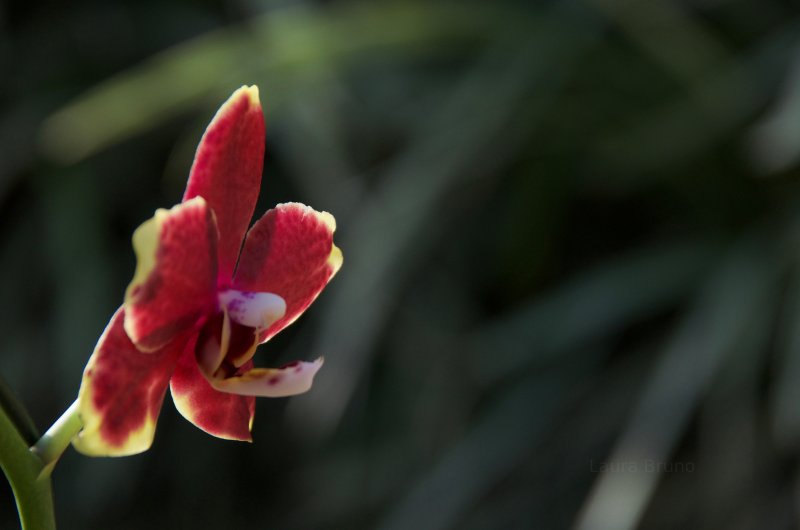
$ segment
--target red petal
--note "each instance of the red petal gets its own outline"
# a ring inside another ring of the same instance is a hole
[[[137,257],[137,269],[126,293],[125,308],[125,331],[141,351],[153,351],[168,343],[175,335],[195,324],[198,319],[216,309],[216,230],[212,212],[202,198],[197,198],[168,210],[158,210],[154,217],[139,227],[134,234],[133,242]]]
[[[200,371],[193,351],[187,350],[180,358],[170,384],[171,392],[176,409],[189,421],[202,430],[214,436],[230,440],[253,441],[250,433],[255,411],[255,398],[251,396],[242,396],[218,391],[211,387]]]
[[[200,195],[204,197],[216,215],[220,235],[219,252],[219,277],[222,284],[229,282],[235,266],[243,238],[252,217],[259,191],[262,176],[265,140],[265,125],[257,87],[241,87],[223,104],[205,131],[197,150],[185,193],[184,201]]]
[[[248,233],[233,283],[234,287],[241,290],[274,293],[283,298],[286,304],[286,314],[261,334],[264,342],[298,318],[318,295],[342,264],[342,252],[332,243],[336,224],[333,216],[326,212],[317,212],[310,207],[295,203],[279,205],[265,214],[251,229]]]
[[[111,319],[86,367],[79,394],[79,413],[83,422],[83,429],[73,441],[75,448],[82,453],[95,456],[122,456],[142,452],[150,447],[168,382],[179,356],[187,341],[187,335],[179,337],[160,350],[147,354],[140,352],[129,339],[123,327],[124,311],[121,307]]]

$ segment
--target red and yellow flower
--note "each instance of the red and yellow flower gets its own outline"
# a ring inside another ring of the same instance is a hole
[[[308,391],[323,361],[295,362],[280,368],[255,368],[252,359],[257,347],[298,318],[343,264],[341,251],[332,243],[336,223],[331,215],[300,204],[282,204],[270,210],[247,231],[257,201],[263,166],[265,135],[263,115],[256,87],[242,87],[221,107],[203,135],[196,154],[182,203],[169,210],[160,210],[136,230],[132,239],[138,265],[122,306],[112,317],[85,369],[79,396],[79,412],[84,428],[72,442],[79,451],[92,455],[127,455],[144,451],[151,446],[158,415],[168,386],[179,413],[199,428],[219,438],[250,441],[256,396],[281,397]]]

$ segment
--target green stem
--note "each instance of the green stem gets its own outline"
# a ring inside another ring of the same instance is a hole
[[[76,400],[33,446],[29,447],[18,426],[14,421],[13,415],[0,402],[0,465],[10,484],[15,497],[21,525],[23,530],[55,530],[55,519],[50,474],[58,459],[82,426],[78,413]]]
[[[10,484],[15,497],[21,524],[24,530],[48,530],[55,529],[55,522],[51,484],[49,474],[42,474],[44,467],[42,461],[31,451],[4,407],[0,406],[0,465]]]

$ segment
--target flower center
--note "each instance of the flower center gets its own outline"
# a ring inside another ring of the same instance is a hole
[[[230,289],[218,293],[218,299],[221,307],[226,310],[231,320],[244,326],[252,327],[259,331],[267,329],[275,322],[284,316],[286,312],[286,304],[283,298],[273,293],[241,291]]]

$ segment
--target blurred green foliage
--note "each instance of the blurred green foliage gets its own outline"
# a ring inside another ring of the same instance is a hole
[[[346,262],[340,274],[303,319],[258,352],[261,365],[324,354],[328,360],[311,393],[288,400],[259,400],[253,445],[217,441],[181,420],[167,398],[153,449],[142,455],[121,459],[89,459],[69,451],[55,472],[56,505],[62,528],[490,529],[797,528],[797,471],[800,418],[800,9],[780,0],[622,0],[421,2],[416,0],[299,2],[217,0],[78,2],[0,3],[0,317],[0,373],[43,429],[73,400],[94,343],[117,305],[134,268],[129,234],[156,209],[178,202],[201,131],[221,101],[240,84],[259,84],[267,115],[268,151],[259,212],[289,199],[335,214]],[[13,528],[16,511],[4,485],[0,526]]]

